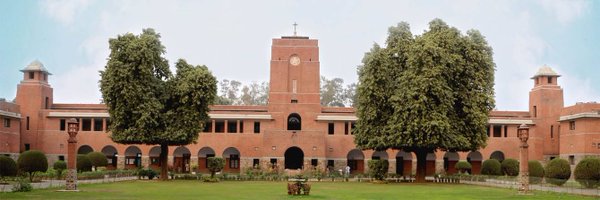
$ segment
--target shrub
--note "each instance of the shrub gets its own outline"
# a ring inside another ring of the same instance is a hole
[[[53,165],[53,169],[56,170],[56,174],[58,179],[60,179],[64,170],[67,169],[67,163],[61,160],[57,160]]]
[[[489,160],[485,160],[482,164],[481,174],[486,175],[494,175],[494,176],[498,175],[502,175],[501,167],[501,163],[498,160],[494,159],[487,159]]]
[[[576,181],[580,183],[583,186],[587,188],[595,188],[599,186],[600,184],[600,159],[596,158],[585,158],[578,163],[575,169],[574,174]]]
[[[147,169],[147,176],[149,180],[151,180],[156,177],[158,173],[156,173],[158,172],[152,169]]]
[[[91,171],[92,169],[92,163],[88,156],[87,156],[83,154],[79,154],[78,156],[77,154],[77,161],[76,163],[78,172],[82,172]]]
[[[32,191],[33,188],[31,184],[25,180],[20,178],[13,186],[12,191],[15,192],[27,192]]]
[[[19,170],[25,173],[28,173],[30,182],[32,182],[36,172],[43,172],[47,171],[48,167],[48,162],[46,157],[45,154],[40,151],[34,150],[30,150],[32,151],[26,151],[22,153],[19,157],[17,162]]]
[[[548,162],[545,169],[546,181],[549,183],[559,186],[563,185],[570,177],[571,175],[571,171],[570,166],[568,161],[564,159],[557,158]]]
[[[509,158],[502,161],[501,165],[501,169],[504,175],[511,176],[517,176],[519,173],[519,161],[512,159]]]
[[[538,184],[541,183],[544,176],[544,169],[540,162],[536,160],[531,160],[528,162],[529,178],[530,183],[534,184]]]
[[[470,170],[471,170],[472,166],[469,162],[465,161],[460,161],[455,164],[455,168],[460,172],[458,173],[464,173]]]
[[[13,159],[9,157],[3,156],[5,155],[0,155],[0,181],[4,180],[3,179],[3,177],[12,176],[16,176],[17,174],[17,165]]]
[[[108,165],[107,157],[102,153],[100,152],[91,152],[87,154],[87,156],[91,162],[94,170],[97,170],[97,167],[102,167]]]
[[[207,159],[208,168],[211,173],[211,179],[214,178],[215,173],[221,171],[224,167],[225,163],[225,159],[218,157],[211,157]]]
[[[373,178],[377,179],[378,180],[382,180],[384,179],[389,167],[389,162],[386,160],[370,160],[368,163],[369,171],[369,175]]]

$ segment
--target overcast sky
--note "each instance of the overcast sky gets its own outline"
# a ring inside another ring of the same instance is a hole
[[[581,101],[600,101],[600,37],[600,6],[598,1],[373,1],[125,1],[29,1],[0,1],[0,98],[13,99],[16,94],[16,86],[23,77],[19,70],[35,59],[39,59],[52,74],[50,83],[54,89],[54,98],[56,103],[98,103],[101,97],[98,87],[98,71],[104,68],[109,51],[108,39],[127,32],[139,34],[143,28],[152,27],[162,35],[162,41],[167,50],[166,56],[172,64],[177,58],[185,58],[190,63],[207,65],[218,79],[235,79],[245,83],[268,81],[271,39],[293,34],[292,24],[297,21],[299,34],[319,40],[321,67],[321,76],[343,78],[346,84],[357,81],[356,70],[364,54],[375,43],[384,44],[388,28],[402,21],[410,23],[413,34],[421,34],[431,19],[439,18],[465,32],[469,29],[479,29],[494,49],[494,60],[497,65],[495,87],[498,110],[527,110],[528,92],[534,84],[530,78],[540,66],[547,64],[560,74],[559,84],[564,88],[565,106]]]

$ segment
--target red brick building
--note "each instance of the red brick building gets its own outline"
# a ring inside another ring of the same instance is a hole
[[[356,118],[354,108],[320,106],[320,69],[318,41],[307,37],[291,36],[273,39],[270,67],[270,87],[268,104],[264,106],[234,106],[216,105],[211,107],[210,117],[196,144],[169,148],[169,163],[176,171],[189,172],[192,166],[198,166],[200,171],[206,171],[206,158],[213,156],[223,157],[227,160],[225,172],[237,172],[251,166],[269,167],[273,165],[281,168],[294,169],[311,166],[341,168],[347,165],[355,172],[365,172],[366,162],[371,159],[386,159],[390,161],[390,173],[412,174],[416,165],[416,156],[400,150],[375,151],[363,151],[356,149],[353,139],[353,129]],[[107,127],[110,122],[106,107],[102,104],[63,104],[54,102],[53,90],[48,81],[50,73],[40,62],[34,61],[23,70],[23,79],[18,85],[15,102],[0,101],[0,115],[4,123],[0,130],[0,153],[17,157],[19,152],[31,149],[41,150],[47,154],[51,163],[60,159],[65,159],[67,142],[66,119],[77,118],[80,123],[79,143],[78,153],[98,151],[106,155],[111,168],[133,168],[137,166],[158,166],[159,147],[144,145],[123,145],[112,142],[108,136]],[[482,160],[493,158],[501,160],[508,158],[518,159],[518,149],[517,127],[521,124],[530,124],[530,158],[545,161],[557,157],[569,159],[574,165],[585,155],[600,155],[600,103],[587,103],[564,107],[562,90],[558,83],[559,75],[545,65],[532,77],[534,84],[529,96],[529,111],[491,111],[489,123],[489,138],[487,147],[474,152],[437,152],[427,156],[429,174],[455,171],[454,164],[459,160],[466,160],[472,163],[474,172],[478,172]]]

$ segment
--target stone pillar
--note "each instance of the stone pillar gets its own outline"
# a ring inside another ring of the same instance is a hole
[[[518,135],[521,142],[520,145],[520,184],[519,189],[518,189],[520,194],[528,194],[529,188],[529,181],[528,162],[529,158],[528,157],[528,146],[529,146],[527,142],[529,135],[529,128],[527,125],[523,124],[518,127]]]
[[[67,121],[68,127],[68,133],[69,135],[67,151],[68,155],[67,165],[66,188],[65,190],[70,191],[77,191],[77,174],[76,161],[77,141],[76,136],[78,132],[79,126],[78,122],[73,118],[72,118]]]

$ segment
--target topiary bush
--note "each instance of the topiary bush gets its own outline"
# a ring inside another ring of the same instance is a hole
[[[80,172],[92,171],[92,163],[88,156],[84,154],[80,154],[78,155],[77,156],[77,160],[76,164],[77,168],[77,171]]]
[[[504,175],[511,176],[517,176],[519,173],[519,161],[512,159],[509,158],[502,161],[501,165],[501,169]]]
[[[91,152],[87,154],[87,156],[91,162],[92,164],[93,169],[95,170],[99,167],[107,166],[108,165],[107,156],[100,152]]]
[[[470,169],[471,171],[472,166],[469,162],[465,161],[460,161],[455,164],[455,168],[460,172],[458,173],[465,173],[469,171]]]
[[[17,170],[18,170],[16,162],[11,158],[3,155],[0,155],[0,181],[4,181],[4,177],[16,176],[17,174]]]
[[[218,157],[208,157],[207,160],[208,167],[207,167],[211,173],[211,179],[215,179],[214,178],[215,173],[220,171],[224,168],[225,164],[225,159]]]
[[[65,161],[59,160],[53,164],[53,168],[56,172],[57,178],[60,179],[61,179],[63,171],[66,169],[67,169],[67,165]]]
[[[495,176],[502,175],[501,164],[498,160],[494,159],[489,159],[487,160],[486,160],[482,163],[481,174],[486,175],[490,175]]]
[[[554,160],[549,161],[547,165],[546,164],[545,173],[546,181],[549,183],[559,186],[563,185],[569,179],[571,175],[571,171],[569,163],[567,160],[558,158],[552,159]]]
[[[383,180],[388,171],[389,166],[389,162],[386,160],[370,160],[368,163],[369,171],[369,175],[377,180]]]
[[[583,186],[587,188],[597,188],[600,184],[600,159],[596,158],[585,158],[578,163],[574,171],[575,180]]]
[[[529,178],[529,182],[533,184],[537,184],[541,183],[545,173],[544,169],[542,165],[539,161],[535,160],[531,160],[528,162]]]
[[[18,167],[21,172],[28,173],[30,182],[32,182],[36,172],[43,172],[47,171],[48,167],[48,162],[46,157],[44,153],[40,151],[35,150],[32,150],[28,151],[22,152],[17,161]]]

